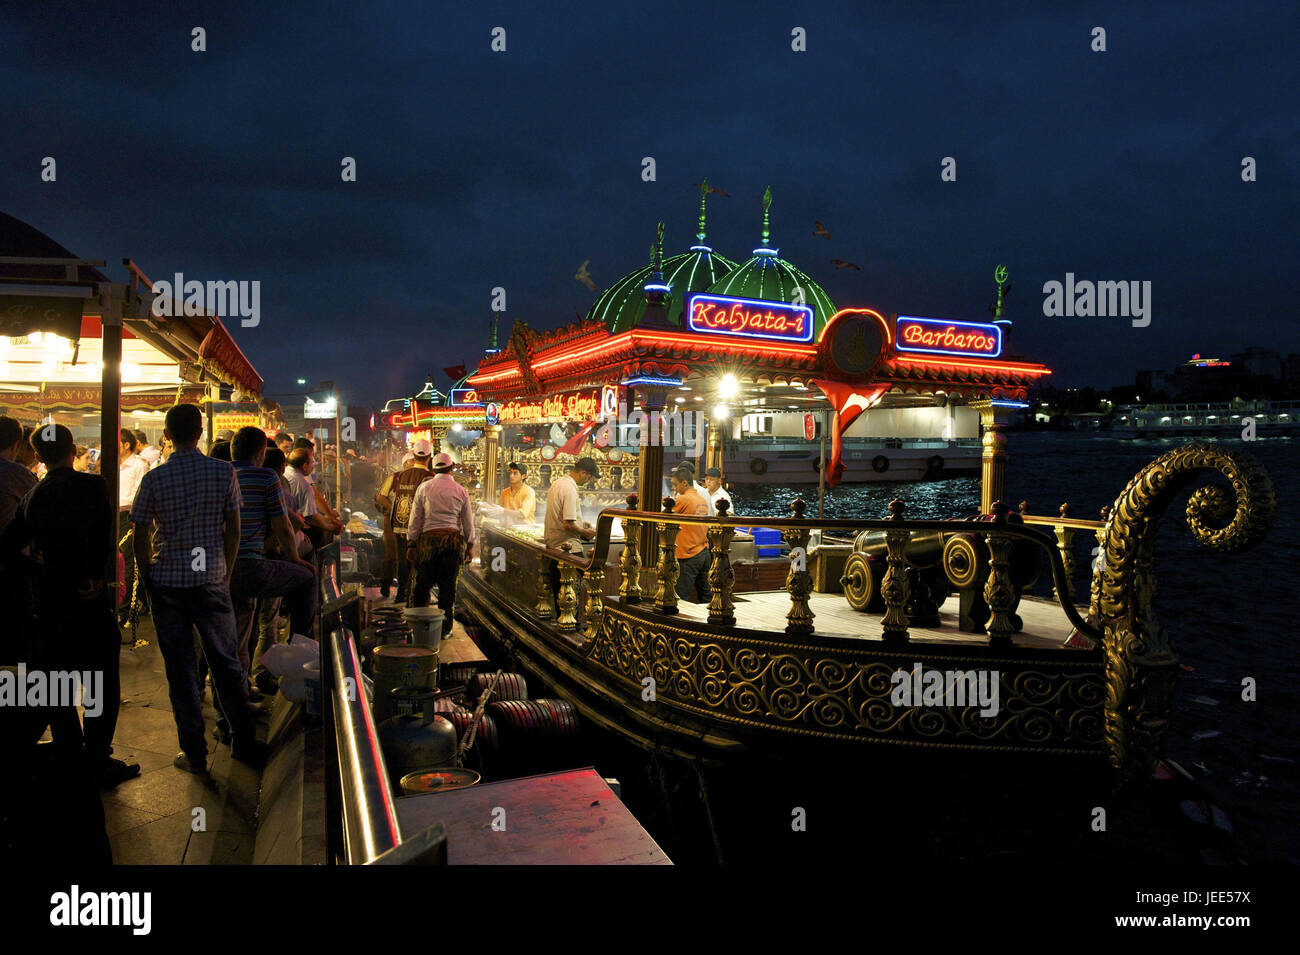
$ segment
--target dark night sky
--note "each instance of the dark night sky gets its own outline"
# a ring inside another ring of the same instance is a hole
[[[116,278],[127,255],[156,280],[182,270],[189,278],[261,280],[262,324],[249,330],[227,323],[273,393],[293,391],[295,377],[338,380],[347,400],[375,403],[419,389],[425,371],[476,359],[488,328],[490,288],[507,288],[509,313],[541,329],[569,322],[596,297],[571,277],[584,258],[601,288],[644,263],[657,219],[667,221],[666,253],[692,243],[698,179],[706,175],[733,198],[711,198],[710,244],[740,262],[758,242],[763,186],[772,184],[774,245],[825,286],[837,305],[985,320],[996,262],[1009,264],[1017,349],[1052,366],[1056,385],[1129,384],[1139,367],[1169,367],[1196,351],[1223,355],[1253,344],[1300,352],[1296,297],[1298,18],[1296,3],[1063,4],[893,3],[880,4],[694,3],[592,5],[584,14],[547,4],[348,3],[305,14],[306,5],[222,2],[174,12],[172,3],[72,5],[44,2],[0,14],[0,208],[46,232],[81,256],[107,259]],[[1147,329],[1123,319],[1044,318],[1042,284],[1073,271],[1079,278],[1152,281],[1154,313]],[[358,182],[340,181],[341,157],[357,157]],[[41,158],[57,158],[58,182],[40,182]],[[958,181],[940,182],[941,157],[957,158]],[[207,53],[190,51],[191,27],[207,28]],[[807,28],[808,53],[790,51],[792,27]],[[1258,182],[1240,181],[1242,156],[1258,160]],[[1108,53],[1090,51],[1092,27],[1106,27]],[[508,52],[489,50],[492,27],[506,27]],[[641,181],[641,157],[656,157],[658,182]],[[859,263],[861,272],[834,270],[832,257]],[[831,241],[812,236],[813,220],[826,222]]]

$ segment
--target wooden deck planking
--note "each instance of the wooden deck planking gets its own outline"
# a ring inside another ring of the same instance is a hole
[[[484,784],[459,790],[404,797],[396,801],[400,824],[408,836],[441,821],[447,832],[448,860],[451,865],[634,864],[667,865],[673,864],[593,768],[588,768]],[[504,809],[504,830],[493,829],[493,822],[502,818]]]
[[[808,603],[814,614],[815,635],[878,641],[882,639],[881,614],[858,612],[850,607],[843,595],[813,593]],[[1017,610],[1024,623],[1024,630],[1013,637],[1013,645],[1037,648],[1060,648],[1074,629],[1064,612],[1054,600],[1028,597],[1022,600]],[[781,634],[785,627],[785,617],[790,607],[790,597],[785,591],[749,592],[734,607],[737,627]],[[961,645],[988,645],[987,635],[962,632],[957,629],[959,598],[953,595],[940,608],[941,626],[937,628],[909,627],[909,639],[916,642]],[[707,605],[679,601],[680,617],[699,622],[707,622]]]
[[[468,635],[460,622],[456,621],[449,636],[442,639],[439,648],[439,663],[443,665],[458,665],[487,663],[488,659]]]

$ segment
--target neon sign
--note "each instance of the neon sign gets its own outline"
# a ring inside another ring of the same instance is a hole
[[[896,347],[901,351],[992,358],[1000,355],[1002,348],[1002,328],[997,325],[905,316],[898,316],[896,328]]]
[[[810,306],[703,294],[695,294],[687,299],[688,326],[693,332],[780,340],[791,342],[811,342],[814,329],[813,310]]]
[[[450,393],[450,405],[453,407],[482,407],[483,402],[476,389],[462,388],[453,388]]]
[[[602,407],[602,394],[600,389],[580,392],[559,394],[554,396],[513,400],[495,403],[486,410],[489,423],[499,423],[503,424],[566,420],[589,421],[597,419]],[[492,421],[494,408],[496,421]]]

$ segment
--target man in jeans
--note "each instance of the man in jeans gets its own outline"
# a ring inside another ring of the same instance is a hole
[[[251,674],[250,644],[258,616],[257,601],[281,597],[290,617],[292,633],[312,634],[317,601],[317,590],[314,565],[299,558],[292,528],[283,503],[279,474],[262,466],[267,450],[265,433],[257,427],[244,427],[236,433],[231,443],[233,463],[242,499],[239,548],[231,581],[231,593],[237,621],[239,656],[246,674]],[[268,559],[265,555],[268,534],[274,535],[282,559]]]
[[[438,586],[438,605],[443,610],[442,637],[448,636],[452,630],[454,603],[461,564],[471,559],[475,537],[472,506],[468,493],[452,476],[454,461],[448,453],[440,453],[433,460],[433,477],[416,486],[407,532],[408,544],[405,559],[416,567],[416,578],[411,596],[414,608],[428,606],[432,585]]]
[[[229,586],[240,538],[240,490],[232,465],[203,455],[197,448],[203,425],[202,411],[194,404],[178,404],[168,411],[165,432],[175,448],[169,460],[143,475],[132,509],[137,570],[150,595],[159,648],[163,656],[181,751],[173,762],[179,768],[196,774],[206,771],[207,749],[191,631],[197,628],[213,680],[216,702],[232,728],[232,757],[258,767],[266,763],[266,745],[257,740],[247,692],[247,678],[239,662],[235,622]],[[156,523],[157,561],[149,562],[149,524]]]
[[[124,538],[131,525],[130,513],[133,501],[143,476],[149,471],[149,464],[137,454],[139,447],[138,439],[130,429],[122,428],[120,432],[119,520],[118,533],[119,539]],[[135,549],[123,550],[125,569],[125,593],[121,597],[118,609],[119,626],[126,627],[129,622],[134,599],[137,607],[143,606],[143,600],[136,597],[135,579],[136,575]]]

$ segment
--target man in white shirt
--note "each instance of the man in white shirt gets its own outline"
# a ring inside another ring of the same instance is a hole
[[[160,449],[150,444],[144,431],[140,430],[134,432],[138,443],[136,453],[147,465],[151,470],[159,462],[161,455]]]
[[[432,463],[433,477],[419,483],[415,490],[408,529],[406,559],[416,567],[416,579],[411,595],[411,606],[427,607],[432,586],[438,585],[438,605],[443,612],[442,636],[446,637],[452,630],[455,593],[461,565],[472,559],[475,537],[472,506],[468,492],[452,475],[453,458],[445,452],[434,456]]]
[[[546,545],[557,550],[564,541],[580,541],[593,539],[596,535],[595,530],[580,525],[581,511],[578,487],[599,477],[598,467],[592,458],[586,457],[577,461],[569,473],[552,483],[547,495],[544,523]]]
[[[719,468],[708,468],[705,473],[706,499],[708,503],[710,516],[718,516],[718,502],[724,498],[728,503],[728,516],[735,516],[732,507],[732,500],[729,494],[722,486],[722,474]]]
[[[299,447],[294,449],[289,456],[284,475],[290,486],[294,502],[307,526],[307,533],[314,549],[318,551],[329,542],[329,533],[335,529],[332,519],[320,512],[315,488],[311,475],[314,469],[314,455],[308,448]]]
[[[131,528],[130,511],[143,477],[149,470],[149,464],[136,453],[139,449],[138,439],[130,429],[122,428],[120,433],[119,514],[118,539],[122,540]],[[125,567],[125,594],[118,610],[119,624],[125,627],[129,622],[136,574],[135,550],[129,546],[122,550]],[[141,592],[139,602],[143,611],[146,597]]]

